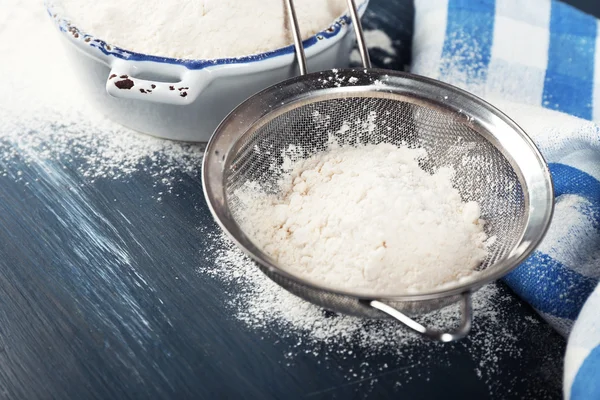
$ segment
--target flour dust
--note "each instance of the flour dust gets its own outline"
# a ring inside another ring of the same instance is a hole
[[[325,365],[329,359],[347,359],[356,360],[355,367],[344,372],[348,381],[364,379],[364,385],[376,385],[378,376],[388,370],[392,371],[395,360],[410,365],[405,376],[399,375],[397,385],[402,385],[414,378],[409,372],[416,372],[427,379],[425,366],[431,364],[451,368],[450,357],[442,356],[462,352],[468,353],[472,359],[475,373],[488,387],[491,392],[507,389],[498,387],[498,381],[495,377],[502,372],[503,360],[520,358],[522,351],[516,331],[527,330],[539,325],[539,321],[530,319],[521,321],[515,326],[507,325],[508,313],[504,305],[511,301],[511,296],[503,291],[495,284],[487,285],[473,296],[474,328],[467,338],[453,344],[443,345],[426,340],[408,331],[398,323],[390,320],[367,320],[333,313],[300,299],[280,287],[263,274],[253,262],[239,250],[223,234],[212,235],[212,246],[206,250],[206,263],[198,272],[209,276],[222,283],[229,299],[227,306],[235,319],[242,323],[248,330],[256,332],[266,340],[285,340],[294,343],[286,354],[287,366],[292,367],[297,357],[314,357],[317,363]],[[419,318],[420,322],[433,328],[444,329],[458,325],[460,318],[458,306],[450,306]],[[380,363],[382,357],[389,357],[390,363]]]

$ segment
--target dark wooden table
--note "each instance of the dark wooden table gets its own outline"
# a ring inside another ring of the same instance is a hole
[[[477,318],[472,336],[456,344],[438,344],[419,341],[402,349],[402,355],[346,344],[355,356],[322,358],[303,353],[296,334],[274,328],[267,331],[251,330],[232,317],[221,282],[198,272],[200,265],[212,261],[206,256],[207,234],[218,232],[204,201],[199,177],[179,174],[172,191],[157,201],[154,180],[141,171],[121,180],[86,180],[72,163],[67,162],[54,168],[63,171],[61,184],[38,164],[1,165],[6,174],[0,177],[0,395],[4,398],[25,399],[146,398],[398,398],[417,399],[440,398],[561,398],[563,339],[500,283],[496,319],[492,326]],[[401,68],[409,62],[413,7],[408,1],[373,0],[365,20],[365,28],[383,29],[391,36],[399,53],[388,67]],[[364,361],[373,369],[355,377],[351,372],[359,370]],[[374,64],[382,66],[384,54],[373,51]],[[25,185],[14,179],[17,169],[31,184]],[[505,351],[502,335],[510,339],[510,351]],[[320,344],[324,350],[336,345]],[[125,264],[122,254],[130,258]]]

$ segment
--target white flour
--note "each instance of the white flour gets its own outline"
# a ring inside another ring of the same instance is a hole
[[[462,203],[459,192],[452,185],[452,169],[442,168],[432,175],[421,169],[417,161],[425,156],[425,151],[383,143],[376,145],[335,147],[289,166],[291,172],[281,178],[278,195],[268,194],[255,182],[249,182],[236,192],[243,204],[242,228],[251,239],[283,267],[295,275],[331,288],[363,293],[394,294],[426,291],[470,276],[487,255],[484,244],[486,238],[477,202]]]
[[[287,22],[283,0],[181,0],[177,1],[147,0],[106,0],[102,1],[84,0],[61,0],[67,16],[73,24],[83,31],[112,44],[128,50],[148,54],[188,59],[207,59],[243,56],[273,50],[291,44],[293,40]],[[307,38],[326,28],[346,11],[346,0],[295,0],[295,6],[303,38]]]

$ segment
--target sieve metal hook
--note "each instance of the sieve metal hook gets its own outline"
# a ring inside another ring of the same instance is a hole
[[[306,75],[308,71],[307,68],[307,64],[299,25],[293,0],[285,0],[289,21],[291,21],[291,25],[297,61],[300,75]],[[362,26],[356,5],[355,0],[347,0],[351,20],[356,34],[357,44],[364,68],[371,69],[371,62],[369,56],[368,51],[364,37]]]
[[[465,337],[470,331],[472,324],[472,305],[470,293],[463,293],[461,301],[461,322],[458,328],[449,332],[444,332],[435,330],[428,328],[417,322],[403,313],[385,303],[375,300],[365,301],[368,305],[381,311],[396,319],[414,331],[430,339],[443,342],[451,342]]]

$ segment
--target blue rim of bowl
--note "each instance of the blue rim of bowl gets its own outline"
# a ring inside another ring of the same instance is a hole
[[[89,46],[98,50],[107,56],[113,56],[120,59],[134,61],[148,61],[178,65],[181,65],[191,70],[198,70],[212,66],[235,64],[251,63],[266,60],[293,53],[295,49],[293,45],[267,52],[236,58],[204,59],[178,59],[174,58],[149,55],[126,50],[109,44],[104,41],[84,32],[70,23],[68,19],[64,18],[55,12],[51,0],[46,0],[45,3],[47,13],[54,21],[60,31],[67,34]],[[342,30],[344,26],[351,26],[351,20],[348,15],[343,15],[332,23],[329,28],[319,32],[303,42],[304,48],[307,49],[322,41],[336,37]],[[367,5],[369,1],[364,1],[359,6],[359,12],[363,10]]]

